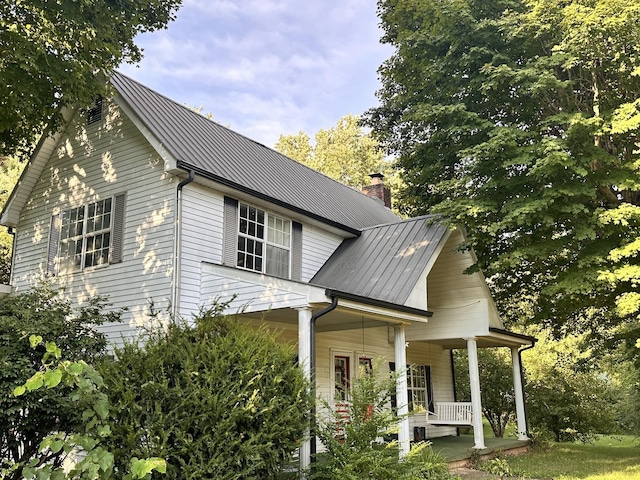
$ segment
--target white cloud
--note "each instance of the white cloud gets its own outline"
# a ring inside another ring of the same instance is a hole
[[[333,126],[339,118],[349,113],[359,114],[375,104],[374,92],[377,87],[376,71],[381,62],[390,54],[390,50],[379,45],[375,2],[368,0],[350,0],[339,3],[332,0],[320,0],[303,4],[289,0],[186,0],[175,21],[167,30],[141,36],[138,43],[145,48],[145,56],[139,69],[124,67],[123,72],[179,102],[197,106],[201,105],[222,123],[267,145],[273,145],[281,133],[295,133],[302,129],[313,136],[318,129]]]

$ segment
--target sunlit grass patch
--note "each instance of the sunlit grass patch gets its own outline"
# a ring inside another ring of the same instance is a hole
[[[508,459],[511,469],[528,478],[563,480],[623,480],[640,479],[640,443],[638,439],[630,436],[617,437],[603,436],[591,444],[575,443],[566,443],[555,444],[548,449],[534,449],[528,454]]]

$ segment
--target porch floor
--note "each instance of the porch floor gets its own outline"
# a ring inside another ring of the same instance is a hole
[[[461,435],[459,436],[448,436],[429,439],[432,445],[432,449],[443,456],[452,467],[462,466],[472,457],[474,441],[473,435]],[[503,452],[508,455],[511,454],[520,453],[529,446],[530,442],[518,440],[514,438],[503,438],[485,437],[485,443],[486,449],[478,450],[481,456],[491,455],[499,451]]]

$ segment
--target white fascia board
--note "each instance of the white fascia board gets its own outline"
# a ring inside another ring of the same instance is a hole
[[[382,320],[388,323],[408,325],[414,323],[428,323],[428,318],[424,316],[396,310],[392,309],[353,301],[339,298],[337,310],[353,313],[366,314],[367,317]]]
[[[134,125],[142,134],[152,147],[158,154],[164,162],[164,172],[174,174],[183,173],[185,172],[177,167],[177,161],[171,153],[165,148],[160,140],[155,137],[129,105],[120,96],[116,95],[113,98],[118,106]]]

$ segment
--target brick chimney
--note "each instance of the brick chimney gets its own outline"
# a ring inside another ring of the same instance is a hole
[[[387,208],[391,208],[391,196],[389,188],[384,186],[384,175],[380,173],[375,173],[369,175],[371,179],[371,184],[367,186],[363,187],[362,192],[369,197],[376,198],[383,202]]]

